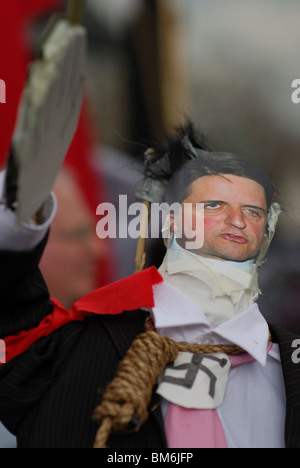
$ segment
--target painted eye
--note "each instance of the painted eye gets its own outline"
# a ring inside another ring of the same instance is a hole
[[[261,217],[261,213],[259,211],[249,208],[245,210],[248,214],[254,217]]]
[[[208,202],[210,203],[205,203],[204,205],[205,209],[214,210],[221,208],[221,204],[218,202]]]

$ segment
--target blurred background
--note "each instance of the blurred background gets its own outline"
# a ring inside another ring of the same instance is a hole
[[[282,193],[285,211],[280,220],[276,236],[260,275],[261,297],[259,306],[265,318],[300,334],[300,104],[292,104],[292,80],[300,77],[299,53],[300,45],[300,3],[295,0],[144,0],[87,0],[83,20],[88,32],[88,54],[86,95],[79,127],[66,160],[90,213],[95,216],[97,205],[105,200],[117,206],[119,194],[127,194],[129,203],[134,200],[134,185],[140,179],[143,168],[142,152],[153,142],[189,118],[204,132],[215,148],[237,152],[257,162],[271,177]],[[27,64],[32,58],[49,18],[54,11],[65,13],[68,3],[60,0],[12,0],[3,7],[0,37],[0,76],[7,84],[7,103],[0,106],[0,155],[2,166],[6,160],[21,92],[25,81]],[[128,239],[101,240],[90,262],[98,262],[97,287],[131,274],[134,269],[136,241]],[[84,222],[77,219],[61,229],[60,235],[53,234],[54,242],[74,242],[74,247],[84,249],[92,239],[82,235]],[[147,242],[147,264],[159,266],[164,252],[162,241]],[[54,283],[51,294],[57,295]],[[44,271],[47,280],[47,265]]]

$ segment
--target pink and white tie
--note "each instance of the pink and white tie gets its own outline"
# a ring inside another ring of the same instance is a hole
[[[227,448],[227,444],[221,421],[219,417],[216,409],[195,409],[185,408],[170,402],[165,419],[165,428],[168,445],[169,448]],[[233,367],[245,364],[255,360],[250,354],[245,353],[237,356],[229,356],[231,361],[231,366]]]

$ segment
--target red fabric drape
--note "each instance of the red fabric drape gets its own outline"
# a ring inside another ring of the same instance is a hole
[[[154,302],[153,287],[163,282],[163,279],[155,267],[152,267],[141,272],[104,287],[93,292],[76,302],[69,312],[57,301],[53,299],[54,308],[53,313],[44,318],[38,327],[22,332],[17,335],[8,337],[3,340],[6,346],[6,362],[22,354],[34,343],[41,338],[49,335],[58,329],[73,321],[81,321],[90,314],[103,315],[118,315],[125,311],[133,310],[137,310],[142,307],[147,308],[154,307]]]

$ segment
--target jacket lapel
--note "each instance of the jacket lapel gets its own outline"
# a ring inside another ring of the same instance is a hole
[[[106,315],[102,317],[103,323],[109,334],[112,341],[117,349],[119,353],[121,358],[123,358],[130,347],[132,343],[137,336],[145,331],[145,321],[148,314],[147,312],[140,310],[129,311],[117,316]]]
[[[269,324],[273,342],[278,343],[279,344],[282,367],[286,390],[286,419],[285,432],[286,448],[300,448],[300,364],[293,362],[292,357],[295,347],[292,346],[294,340],[299,340],[300,337],[277,326]]]

